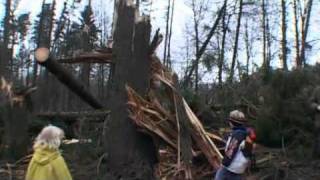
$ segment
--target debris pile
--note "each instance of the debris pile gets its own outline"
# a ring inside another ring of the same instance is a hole
[[[206,131],[199,120],[192,111],[180,93],[177,83],[176,75],[162,65],[159,59],[155,56],[151,57],[152,65],[152,75],[149,92],[147,97],[142,97],[138,94],[129,86],[126,87],[128,95],[128,102],[130,113],[130,117],[140,130],[148,134],[153,137],[155,143],[158,148],[158,154],[159,164],[156,171],[157,175],[162,179],[192,179],[192,177],[201,178],[212,174],[219,167],[222,157],[220,151],[224,144],[224,140],[217,135]],[[181,139],[184,138],[182,131],[187,130],[190,135],[191,153],[191,161],[189,165],[183,162],[183,149]],[[181,112],[186,114],[184,120],[177,115]],[[187,124],[187,128],[181,129],[182,123]]]

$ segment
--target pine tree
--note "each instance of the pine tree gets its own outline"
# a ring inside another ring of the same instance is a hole
[[[81,31],[82,36],[81,41],[81,47],[84,52],[88,52],[93,50],[98,39],[98,29],[95,24],[94,15],[92,10],[91,1],[92,0],[90,0],[88,4],[85,8],[83,12],[81,14],[81,20],[80,18],[81,23],[80,27],[82,32]],[[81,78],[84,83],[89,87],[91,65],[88,63],[82,65],[81,72]]]

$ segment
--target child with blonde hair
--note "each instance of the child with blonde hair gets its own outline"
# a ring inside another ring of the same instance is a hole
[[[64,134],[63,130],[53,125],[45,126],[35,140],[33,148],[34,148],[34,153],[32,158],[29,164],[25,180],[72,180],[72,178],[65,162],[59,151],[59,148],[61,144],[62,139],[64,138]]]

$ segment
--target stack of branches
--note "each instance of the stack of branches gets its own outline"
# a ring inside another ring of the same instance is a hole
[[[151,70],[152,74],[149,92],[146,97],[142,97],[127,85],[126,88],[128,95],[128,102],[130,113],[130,117],[140,130],[148,134],[155,139],[156,147],[158,147],[158,155],[159,163],[156,172],[158,177],[162,179],[194,179],[193,177],[201,178],[212,174],[220,165],[222,157],[220,150],[225,144],[224,140],[217,135],[207,132],[199,120],[192,111],[182,96],[178,86],[177,76],[168,69],[164,67],[156,56],[151,56],[152,63]],[[190,135],[189,141],[190,146],[184,146],[186,135]],[[190,150],[191,158],[186,162],[185,154]]]

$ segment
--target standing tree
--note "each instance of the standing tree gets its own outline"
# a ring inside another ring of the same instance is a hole
[[[199,9],[196,9],[196,5],[195,0],[192,0],[192,4],[193,18],[194,23],[195,43],[195,53],[198,54],[199,54],[200,39],[199,32],[200,24],[200,20],[202,20],[203,15],[204,3],[202,2],[201,1]],[[201,60],[197,58],[195,64],[195,91],[198,92],[199,74],[199,60]]]
[[[243,0],[240,0],[239,5],[239,11],[237,23],[236,34],[234,47],[232,59],[231,68],[229,78],[229,82],[232,82],[234,77],[234,72],[236,60],[237,57],[238,43],[240,31],[241,21],[242,14]]]
[[[245,26],[245,36],[244,38],[245,42],[246,56],[246,75],[249,76],[249,66],[251,55],[251,51],[252,45],[250,44],[250,40],[248,26],[248,21],[246,21]]]
[[[94,20],[92,8],[91,4],[91,0],[89,0],[89,2],[82,13],[81,14],[81,23],[82,21],[81,30],[82,28],[81,36],[82,34],[81,43],[82,49],[84,52],[88,52],[94,49],[94,43],[97,41],[98,37],[97,38],[98,29],[95,24],[95,20]],[[81,72],[81,78],[84,83],[89,87],[90,79],[90,75],[91,67],[90,63],[86,63],[82,65]]]
[[[163,63],[165,65],[167,65],[167,47],[169,34],[169,30],[170,14],[170,10],[171,4],[170,0],[168,0],[168,3],[166,15],[166,30],[165,35],[164,48]]]
[[[282,37],[281,42],[281,52],[280,59],[282,67],[285,71],[288,69],[287,64],[287,38],[286,33],[287,29],[286,16],[286,2],[285,0],[281,0],[281,33]]]
[[[227,19],[226,21],[227,11],[228,10],[225,10],[222,17],[222,35],[221,50],[219,54],[218,72],[218,81],[221,88],[222,84],[222,79],[223,65],[225,61],[225,46],[226,36],[230,20],[230,14]],[[227,0],[225,0],[224,3],[225,4],[227,4]]]
[[[167,55],[166,60],[169,67],[171,67],[171,44],[172,32],[173,20],[174,14],[175,0],[173,0],[171,10],[170,25],[168,39],[168,44],[167,53],[168,51]]]
[[[55,2],[54,0],[52,4],[49,4],[45,3],[45,0],[43,0],[40,14],[38,16],[39,20],[35,23],[35,27],[34,36],[33,38],[37,47],[45,47],[50,48],[51,44],[51,36],[53,28],[54,13],[55,7]],[[37,77],[38,71],[38,65],[35,60],[33,68],[33,75],[32,84],[36,84]]]
[[[299,48],[300,50],[299,40],[299,36],[298,21],[297,4],[297,0],[293,0],[293,6],[294,18],[294,22],[295,38],[295,42],[296,56],[295,60],[297,69],[302,67],[302,63],[299,53],[300,55],[300,51]]]
[[[191,62],[190,68],[186,74],[183,84],[184,86],[188,86],[190,82],[191,78],[195,70],[196,78],[197,79],[198,79],[197,70],[199,62],[202,56],[205,52],[207,47],[217,28],[221,18],[222,18],[223,14],[226,9],[227,4],[224,3],[222,7],[219,10],[217,14],[217,17],[209,31],[209,32],[206,37],[206,38],[200,48],[200,45],[197,52],[197,50],[196,49],[195,59]],[[196,24],[195,22],[194,27],[196,29],[198,29]],[[194,17],[194,20],[196,23],[198,18],[196,18]],[[196,12],[195,11],[194,16],[198,16]],[[195,87],[196,90],[198,85],[196,84]],[[196,79],[196,83],[198,83]]]
[[[10,74],[9,70],[8,72],[8,67],[9,63],[11,60],[9,49],[8,50],[10,39],[10,35],[13,27],[11,22],[12,20],[11,10],[12,8],[12,1],[10,0],[6,0],[5,9],[5,13],[3,23],[4,28],[3,31],[3,42],[2,46],[0,43],[0,51],[1,49],[0,58],[0,75],[5,76],[9,76]]]
[[[266,71],[269,67],[268,66],[267,57],[266,48],[267,42],[266,38],[267,40],[266,24],[266,13],[265,0],[262,0],[262,7],[261,5],[262,13],[262,23],[263,39],[263,43],[262,41],[263,45],[263,67]]]
[[[305,52],[307,41],[306,43],[307,37],[311,13],[312,8],[313,0],[305,0],[305,4],[303,15],[301,15],[301,51],[300,56],[301,60],[303,63],[304,65],[306,62],[305,56]]]

